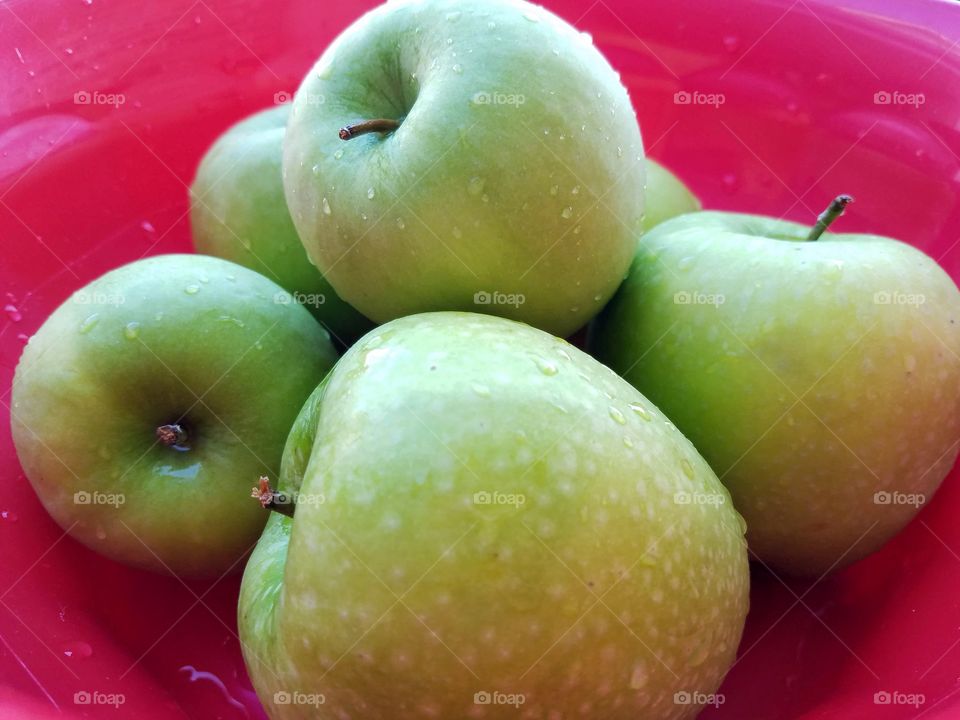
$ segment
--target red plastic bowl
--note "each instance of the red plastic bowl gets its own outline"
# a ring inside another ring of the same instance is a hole
[[[557,0],[547,5],[594,37],[632,92],[650,154],[677,170],[712,207],[771,213],[809,222],[838,191],[857,197],[841,229],[883,233],[909,241],[938,259],[956,280],[960,273],[960,7],[953,2],[846,0],[843,9],[818,0],[712,3],[695,0]],[[0,301],[0,400],[8,403],[10,379],[25,340],[68,294],[106,270],[148,254],[189,249],[186,186],[205,147],[229,124],[292,90],[328,42],[371,3],[150,0],[118,3],[105,0],[0,0]],[[71,540],[48,518],[20,473],[2,410],[0,440],[4,492],[0,502],[0,717],[263,718],[245,673],[234,629],[238,577],[197,585],[129,570],[96,556]],[[811,583],[792,582],[755,570],[752,609],[738,661],[722,690],[726,702],[703,718],[948,718],[960,713],[960,484],[955,472],[916,521],[883,551],[841,573]],[[119,708],[81,702],[93,692],[124,696]],[[122,93],[125,103],[108,106],[88,93]]]

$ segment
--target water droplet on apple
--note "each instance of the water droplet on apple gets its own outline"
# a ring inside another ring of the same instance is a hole
[[[580,194],[580,187],[581,186],[577,185],[571,189],[571,194],[576,195]]]
[[[581,230],[582,229],[580,225],[578,225],[574,228],[573,233],[575,235],[576,235],[580,234]]]
[[[561,215],[564,219],[570,219],[573,214],[573,209],[571,206],[567,206],[562,210]]]
[[[532,11],[528,11],[523,14],[524,19],[534,23],[537,23],[541,20],[538,14]]]
[[[18,333],[17,338],[20,342],[24,344],[28,344],[30,340],[30,336],[24,333]]]
[[[681,460],[681,468],[685,476],[689,479],[693,479],[694,475],[694,469],[691,463],[685,458]]]
[[[553,362],[542,358],[537,357],[535,360],[536,365],[543,375],[554,376],[558,374],[559,370]]]
[[[9,304],[4,307],[4,310],[8,317],[12,322],[20,322],[22,319],[22,314],[14,304]]]
[[[630,678],[629,683],[630,689],[637,690],[641,689],[646,685],[648,677],[647,671],[643,665],[639,664],[634,666]]]
[[[447,21],[456,22],[461,16],[461,11],[452,11],[454,12],[449,12],[446,16]]]
[[[135,321],[129,323],[125,326],[124,333],[125,338],[129,340],[134,340],[138,338],[139,334],[140,323]]]
[[[99,314],[95,313],[86,318],[79,326],[79,331],[81,334],[85,334],[91,331],[96,326],[99,321]]]
[[[552,185],[549,191],[551,196],[555,196],[558,194],[559,190],[559,186],[557,185]]]
[[[695,258],[692,256],[685,256],[678,261],[677,266],[678,270],[684,271],[689,269],[695,262]]]
[[[732,173],[727,173],[722,176],[722,183],[726,191],[731,193],[735,191],[738,184],[738,180],[736,175]]]
[[[597,294],[593,298],[595,302],[599,302],[602,300],[602,296],[601,294]]]
[[[459,227],[455,226],[454,226],[452,230],[452,234],[454,238],[459,239],[463,238],[462,237],[462,232]]]
[[[73,641],[65,644],[62,648],[62,654],[66,657],[75,660],[88,658],[92,655],[93,650],[90,644],[82,641]]]
[[[474,392],[478,395],[482,397],[486,397],[490,396],[491,392],[489,387],[485,385],[477,383],[473,383],[471,387]]]
[[[617,154],[618,158],[622,158],[623,156],[623,149],[620,145],[617,148]]]
[[[692,667],[697,667],[703,664],[710,656],[709,648],[705,643],[701,643],[695,650],[689,660],[689,665]]]
[[[552,52],[555,56],[559,56],[560,55],[560,51],[557,49],[553,49]]]
[[[405,223],[403,219],[401,217],[397,217],[396,220],[396,224],[398,228],[402,230],[405,229]]]
[[[96,528],[95,533],[96,537],[100,540],[106,539],[107,535],[106,530],[102,526],[98,525]]]
[[[452,45],[453,43],[453,38],[448,38],[447,37],[446,42],[448,45]]]
[[[376,194],[374,188],[370,187],[367,192],[367,196],[370,200],[374,199]]]
[[[631,448],[635,447],[633,442],[628,436],[624,436],[623,439],[623,443],[627,448]]]
[[[189,295],[194,295],[198,293],[200,289],[199,285],[193,284],[187,286],[184,290],[185,293]]]
[[[463,70],[462,66],[459,64],[455,64],[451,67],[453,71],[458,74],[462,74]]]
[[[579,306],[574,306],[570,308],[570,312],[573,313],[578,313],[580,309]]]
[[[630,409],[635,413],[642,419],[647,421],[651,420],[651,415],[643,405],[637,402],[629,404]]]
[[[334,152],[333,157],[338,160],[342,158],[344,153],[343,149],[338,149],[338,150]]]
[[[210,282],[209,277],[205,275],[201,275],[199,279],[202,284],[207,284]]]
[[[4,521],[11,522],[17,522],[18,518],[17,514],[11,511],[5,511],[0,512],[0,516]]]
[[[730,52],[734,52],[738,49],[740,41],[738,37],[734,35],[728,35],[723,38],[723,44],[726,51]]]
[[[331,215],[331,209],[328,201],[325,196],[322,200],[322,210],[325,215]]]
[[[154,226],[149,221],[145,220],[141,222],[140,227],[146,232],[152,234],[156,232]]]
[[[626,419],[622,412],[614,406],[610,406],[608,409],[611,418],[617,423],[622,425],[626,424]]]
[[[481,194],[484,191],[485,179],[475,176],[468,181],[467,190],[470,195],[476,196]]]

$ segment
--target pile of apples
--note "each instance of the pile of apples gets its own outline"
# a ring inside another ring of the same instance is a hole
[[[19,458],[44,507],[76,540],[120,562],[179,575],[219,575],[244,566],[238,625],[250,676],[270,718],[291,718],[689,718],[710,703],[735,656],[748,607],[748,555],[780,572],[819,577],[879,549],[929,500],[955,461],[960,433],[960,294],[947,274],[922,252],[891,238],[828,232],[850,198],[843,196],[808,226],[771,218],[709,211],[668,171],[645,158],[634,110],[619,77],[586,36],[540,7],[515,0],[395,0],[365,15],[328,47],[289,104],[262,112],[229,129],[205,155],[190,193],[196,255],[156,256],[113,270],[76,293],[54,312],[26,347],[13,384],[12,426]],[[563,339],[589,324],[584,352]]]

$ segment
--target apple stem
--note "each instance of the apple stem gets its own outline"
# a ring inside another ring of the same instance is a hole
[[[270,487],[269,480],[266,476],[260,476],[258,485],[252,489],[251,496],[257,499],[260,503],[262,508],[277,512],[291,518],[294,517],[295,505],[290,497],[278,490],[274,490]]]
[[[156,437],[162,444],[168,447],[177,446],[185,446],[188,439],[187,431],[179,424],[168,424],[156,427]]]
[[[364,121],[356,124],[345,126],[339,130],[339,135],[340,139],[346,141],[358,136],[374,132],[381,133],[386,133],[393,132],[401,126],[399,121],[391,119],[381,118]]]
[[[816,241],[831,224],[831,223],[843,214],[847,206],[854,200],[852,196],[844,194],[836,197],[830,204],[825,211],[818,216],[817,222],[807,237],[807,241]]]

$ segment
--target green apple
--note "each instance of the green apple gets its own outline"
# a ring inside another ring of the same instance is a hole
[[[73,295],[51,315],[26,346],[13,380],[11,413],[13,437],[23,469],[48,512],[72,536],[94,550],[130,565],[185,575],[218,575],[237,565],[259,536],[265,519],[240,496],[253,476],[277,471],[287,433],[305,399],[336,360],[327,334],[303,307],[275,302],[278,286],[251,270],[217,258],[195,255],[168,255],[142,260],[111,271]]]
[[[521,320],[557,335],[567,335],[585,324],[609,300],[629,268],[644,212],[644,153],[634,111],[620,78],[586,36],[539,6],[514,0],[396,0],[371,11],[340,35],[319,59],[296,94],[284,144],[284,186],[293,219],[309,255],[342,297],[376,322],[431,310],[472,310]]]
[[[696,445],[731,492],[736,506],[747,520],[750,548],[763,562],[792,573],[819,575],[876,551],[914,516],[954,464],[960,433],[960,295],[950,277],[922,251],[883,236],[827,233],[812,241],[810,228],[792,222],[743,214],[704,212],[671,219],[645,236],[626,283],[592,328],[590,346],[594,354],[652,399]]]
[[[321,273],[309,262],[290,217],[284,197],[281,166],[282,143],[290,106],[281,105],[255,114],[233,126],[212,145],[199,165],[190,193],[190,215],[194,245],[198,252],[224,258],[259,272],[281,285],[290,301],[305,305],[344,347],[371,328],[371,323],[337,296]]]
[[[646,193],[646,211],[642,224],[644,232],[672,217],[682,214],[701,210],[702,206],[695,194],[674,174],[660,164],[648,157],[646,161],[647,182]]]
[[[691,718],[715,690],[734,657],[748,604],[748,569],[742,522],[707,463],[657,409],[625,381],[571,345],[523,324],[485,315],[445,312],[406,317],[376,329],[352,347],[305,406],[288,441],[277,492],[295,501],[293,518],[273,515],[244,573],[239,610],[239,630],[252,680],[271,719],[358,717],[373,720],[425,718],[518,717],[562,718],[575,708],[580,718]]]

